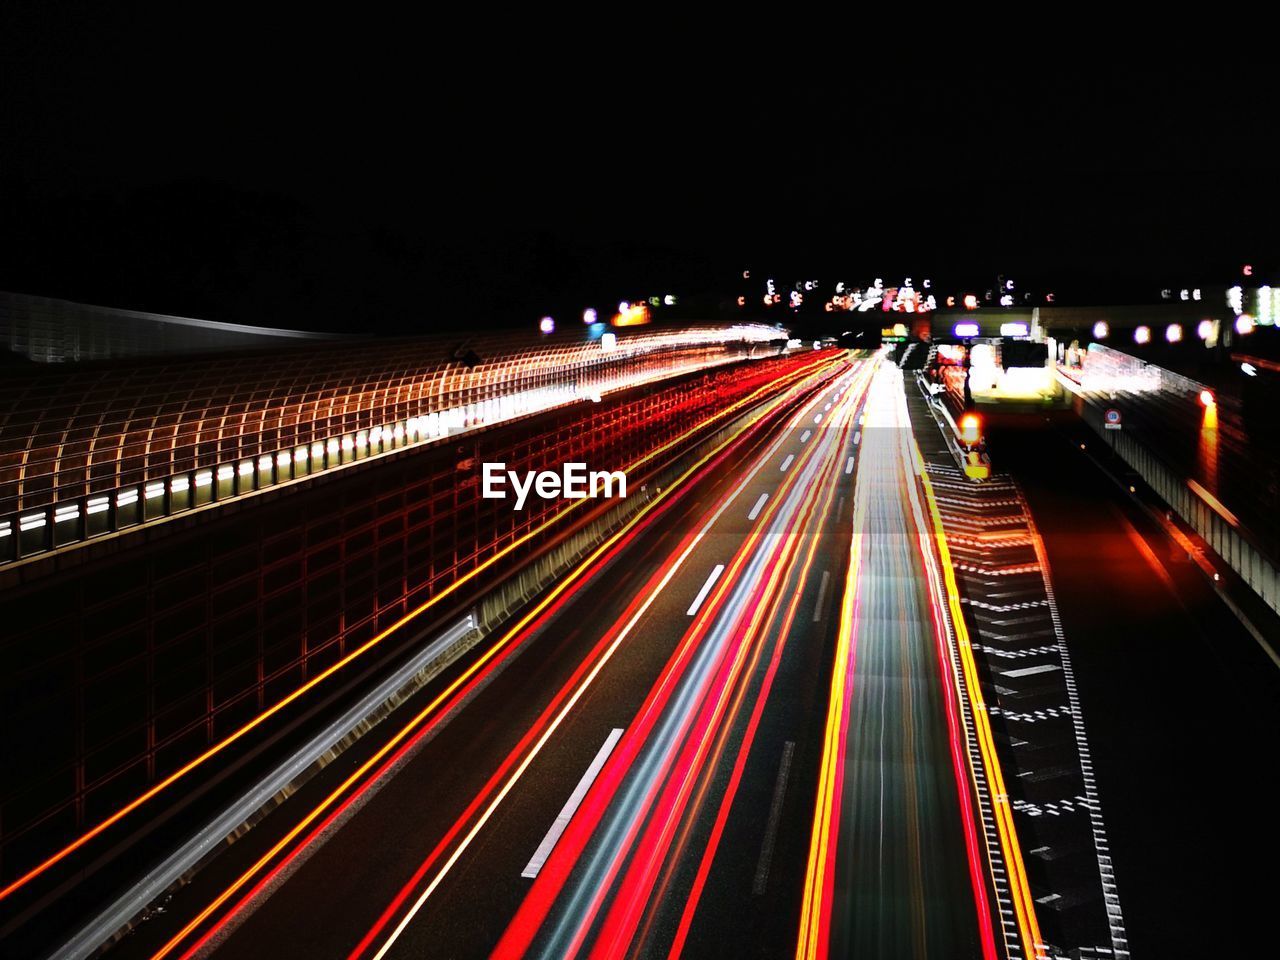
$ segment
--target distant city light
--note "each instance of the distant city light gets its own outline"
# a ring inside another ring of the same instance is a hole
[[[597,322],[597,311],[593,308],[588,307],[583,311],[583,322],[589,325]]]
[[[1104,321],[1099,320],[1093,326],[1093,338],[1096,340],[1102,340],[1107,338],[1109,334],[1109,325]]]
[[[1150,327],[1144,326],[1138,326],[1134,331],[1133,338],[1136,344],[1146,344],[1150,342],[1151,336]]]
[[[1028,336],[1028,325],[1024,322],[1009,322],[1007,323],[1002,323],[1000,330],[1002,336],[1009,337],[1024,337]]]
[[[955,324],[953,329],[954,335],[960,338],[969,338],[979,336],[979,325],[974,322],[962,322]]]
[[[541,332],[544,334],[549,334],[555,331],[555,323],[553,318],[549,316],[544,316],[540,321],[539,327]]]
[[[618,306],[618,313],[625,314],[629,310],[631,305],[628,301],[621,301]]]
[[[667,294],[663,299],[664,304],[667,306],[671,306],[675,305],[676,301],[675,295],[671,294]]]
[[[628,306],[625,310],[620,310],[619,314],[614,317],[612,322],[614,326],[632,326],[646,324],[651,320],[648,305],[642,301]]]
[[[1251,264],[1245,264],[1242,271],[1244,276],[1253,276],[1253,268]]]
[[[960,432],[961,440],[968,444],[974,444],[978,442],[980,438],[980,418],[975,414],[970,413],[963,416],[960,421]]]
[[[1241,287],[1237,285],[1229,289],[1226,294],[1228,306],[1232,309],[1234,314],[1238,316],[1243,313],[1243,292]]]
[[[1236,332],[1242,335],[1247,335],[1253,332],[1255,324],[1252,317],[1246,314],[1242,314],[1236,319],[1235,326]]]
[[[1200,339],[1208,341],[1212,336],[1214,325],[1212,320],[1205,319],[1199,322],[1197,326],[1197,335]]]
[[[973,310],[978,308],[979,302],[977,296],[973,294],[967,294],[964,296],[963,303],[965,309]]]
[[[1168,343],[1176,343],[1181,341],[1183,333],[1181,325],[1176,323],[1168,325],[1165,332],[1165,337]]]
[[[1214,406],[1216,401],[1213,393],[1207,389],[1202,389],[1199,395],[1199,400],[1206,408]]]
[[[1247,362],[1243,362],[1241,365],[1241,369],[1244,374],[1251,377],[1257,377],[1257,370],[1253,365]]]

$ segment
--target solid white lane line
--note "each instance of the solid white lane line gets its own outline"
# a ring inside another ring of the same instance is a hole
[[[760,495],[760,496],[749,513],[749,520],[755,521],[768,499],[769,494],[765,493]]]
[[[830,575],[829,571],[824,570],[820,586],[819,592],[812,619],[814,623],[821,619],[823,605],[829,583]]]
[[[809,430],[805,430],[801,437],[801,441],[802,443],[806,442],[813,433]]]
[[[581,778],[545,836],[521,874],[523,878],[534,879],[538,875],[592,784],[623,733],[623,728],[613,728],[609,735]]]
[[[724,568],[724,564],[717,564],[712,571],[687,612],[689,616],[694,616],[704,600],[713,587]]]
[[[780,468],[781,472],[785,472],[794,460],[795,459],[793,454],[789,454],[782,463]]]
[[[851,474],[854,466],[855,460],[853,456],[849,456],[847,462],[845,470],[845,474],[847,475]]]

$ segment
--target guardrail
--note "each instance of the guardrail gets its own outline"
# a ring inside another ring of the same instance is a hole
[[[987,452],[967,449],[962,444],[962,432],[946,403],[939,399],[926,376],[922,373],[917,373],[916,382],[958,466],[969,479],[977,481],[987,479],[990,475],[990,461]],[[946,392],[946,387],[940,387],[939,392]]]
[[[1273,610],[1280,614],[1280,570],[1273,559],[1264,552],[1230,512],[1196,481],[1182,476],[1156,453],[1140,443],[1125,431],[1107,429],[1104,420],[1105,404],[1090,396],[1069,378],[1061,377],[1063,384],[1081,400],[1080,416],[1153,491],[1211,546],[1214,552]]]
[[[444,407],[427,399],[383,421],[363,429],[351,429],[278,448],[160,476],[146,476],[136,482],[69,497],[60,489],[49,504],[0,514],[0,562],[1,566],[256,493],[323,472],[338,469],[408,447],[439,442],[471,430],[506,422],[575,402],[598,401],[601,395],[746,359],[760,342],[753,329],[733,328],[727,330],[672,334],[659,349],[634,350],[628,340],[619,340],[615,352],[601,354],[599,361],[590,367],[566,366],[558,375],[537,371],[509,382],[510,393],[485,397]],[[18,469],[53,470],[56,465],[24,466]]]

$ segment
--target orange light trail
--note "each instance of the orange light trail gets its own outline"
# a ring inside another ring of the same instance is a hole
[[[435,595],[277,701],[252,719],[171,773],[59,850],[0,889],[0,902],[59,863],[217,755],[221,753],[326,680],[480,576],[514,551],[546,531],[573,511],[587,505],[590,500],[574,500],[536,527],[517,538]],[[717,421],[732,417],[767,393],[791,386],[820,369],[842,359],[843,351],[835,357],[827,354],[761,387],[623,468],[623,472],[633,472]]]
[[[447,716],[454,705],[459,704],[496,664],[499,653],[505,658],[518,644],[512,642],[531,634],[566,599],[571,588],[578,589],[604,557],[616,552],[637,533],[637,528],[661,507],[664,511],[684,493],[686,482],[708,464],[724,455],[760,421],[763,415],[743,424],[690,467],[648,503],[623,527],[597,548],[554,587],[547,597],[531,610],[370,758],[188,923],[153,956],[152,960],[162,960],[243,888],[363,777],[429,718]],[[183,954],[184,958],[193,955],[225,921],[249,902],[253,894],[238,901],[234,909],[195,945]],[[805,379],[822,377],[828,366],[834,366],[841,358],[828,358],[822,363],[805,367]],[[790,400],[790,393],[769,400],[769,409],[778,408]],[[379,769],[375,779],[394,764],[394,758]],[[304,847],[319,834],[315,831],[303,842]],[[805,384],[793,385],[792,390],[806,390]]]
[[[792,472],[759,523],[736,553],[725,576],[721,577],[708,603],[703,606],[694,624],[690,627],[625,735],[536,880],[496,948],[493,957],[519,957],[525,953],[563,887],[571,871],[664,710],[706,632],[721,610],[742,568],[782,503],[803,468],[796,468]],[[597,895],[579,914],[580,922],[575,925],[572,950],[577,950],[602,903]],[[598,889],[607,890],[620,867],[619,859],[615,857]],[[629,848],[634,842],[640,823],[635,819],[618,845]],[[802,462],[815,455],[816,445],[804,451]],[[652,803],[652,794],[641,805],[646,811]],[[795,417],[794,424],[810,411],[808,407]]]
[[[922,455],[913,442],[915,460],[934,528],[933,532],[945,585],[949,613],[960,657],[964,682],[985,773],[992,789],[992,806],[1007,870],[1007,878],[1014,903],[1017,926],[1025,955],[1035,958],[1047,957],[1047,947],[1042,941],[1028,879],[1007,794],[976,666],[940,512]]]

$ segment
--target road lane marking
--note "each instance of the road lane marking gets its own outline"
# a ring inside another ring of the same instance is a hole
[[[861,429],[854,432],[853,443],[856,445],[860,444],[861,437]]]
[[[1018,678],[1056,671],[1061,669],[1060,665],[1052,664],[1045,664],[1036,666],[1011,670],[1005,670],[999,671],[1004,675],[1010,677]]]
[[[763,507],[767,501],[769,495],[766,493],[762,493],[749,513],[749,520],[754,521],[758,516]]]
[[[623,728],[613,728],[555,819],[552,825],[521,874],[524,878],[535,879],[546,862],[558,841],[623,733]]]
[[[687,612],[687,615],[692,616],[696,614],[699,608],[723,571],[724,569],[724,564],[717,564],[712,571]]]
[[[843,513],[843,508],[845,501],[845,497],[841,495],[837,506],[836,519],[839,520]]]
[[[754,878],[753,893],[759,897],[765,893],[775,843],[795,745],[795,741],[787,741],[784,746],[779,770],[767,820],[765,834]]]
[[[807,441],[812,434],[811,430],[805,430],[801,437],[801,443],[807,442]]]
[[[822,414],[820,413],[814,416],[814,424],[819,424],[822,418]]]
[[[794,460],[794,454],[789,454],[782,463],[780,468],[781,472],[785,472]]]
[[[823,606],[829,583],[830,575],[829,571],[824,570],[821,582],[818,596],[813,616],[813,622],[818,622],[821,618]]]
[[[853,469],[855,460],[853,456],[849,456],[846,464],[845,473],[847,475],[851,474]]]

